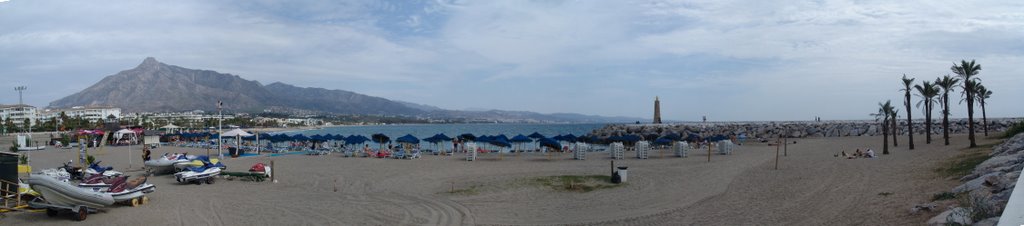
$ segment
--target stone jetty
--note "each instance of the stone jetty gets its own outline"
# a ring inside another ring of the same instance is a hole
[[[776,138],[782,136],[792,138],[825,137],[868,136],[877,136],[882,135],[881,123],[873,120],[858,120],[856,121],[824,121],[820,122],[802,121],[772,122],[719,122],[697,123],[655,124],[612,124],[595,130],[589,134],[598,138],[606,138],[611,136],[634,135],[639,135],[646,138],[665,136],[671,134],[676,134],[686,138],[689,134],[694,134],[704,137],[718,135],[745,135],[748,139],[765,138]],[[998,118],[988,120],[989,133],[1000,133],[1016,122],[1020,122],[1022,118]],[[966,133],[968,129],[967,119],[950,119],[950,134]],[[925,121],[914,120],[914,133],[924,135],[925,131]],[[937,120],[933,123],[931,133],[938,135],[940,140],[943,129],[941,120]],[[897,134],[906,135],[906,121],[902,120],[898,123]],[[981,134],[983,130],[981,120],[976,118],[976,133]]]

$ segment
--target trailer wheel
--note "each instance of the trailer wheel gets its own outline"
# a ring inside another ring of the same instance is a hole
[[[214,178],[212,177],[210,177],[206,179],[206,183],[209,184],[213,184],[214,182]]]
[[[131,199],[130,203],[132,207],[136,207],[140,205],[140,199],[138,198],[135,198]]]
[[[149,199],[148,196],[143,196],[142,198],[141,196],[140,204],[143,204],[144,205],[149,203]]]
[[[75,219],[79,221],[83,221],[87,218],[88,212],[88,208],[84,206],[80,206],[78,209],[77,218]]]
[[[58,215],[58,210],[50,208],[47,208],[46,211],[46,215],[49,217],[54,217]]]

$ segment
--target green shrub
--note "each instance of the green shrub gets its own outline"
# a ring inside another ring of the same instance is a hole
[[[1024,132],[1024,122],[1018,122],[1011,125],[1010,125],[1004,133],[1003,138],[1011,138],[1017,134]]]
[[[28,156],[26,155],[22,155],[20,156],[19,157],[19,164],[25,165],[28,164]]]
[[[18,152],[18,148],[19,148],[18,144],[14,141],[12,141],[12,145],[9,149],[10,152]]]
[[[949,192],[941,192],[943,193],[938,193],[934,194],[932,199],[933,201],[944,200],[948,200],[957,198],[957,196],[955,193]]]
[[[95,162],[95,157],[91,155],[87,155],[86,160],[86,164],[89,164],[90,165]]]

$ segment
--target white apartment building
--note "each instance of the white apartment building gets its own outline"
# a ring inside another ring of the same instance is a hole
[[[122,117],[120,108],[97,106],[77,106],[69,109],[46,109],[38,113],[38,119],[41,121],[48,121],[54,118],[60,118],[60,113],[64,112],[67,117],[72,118],[80,117],[89,121],[90,122],[96,122],[101,119],[106,120],[109,116],[113,116],[114,118],[119,119]]]
[[[28,105],[20,104],[14,105],[0,105],[0,120],[6,121],[9,117],[16,126],[21,127],[25,119],[29,119],[30,123],[30,126],[34,126],[37,122],[37,111],[36,107]]]

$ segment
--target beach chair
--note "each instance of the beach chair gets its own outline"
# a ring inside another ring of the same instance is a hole
[[[414,149],[408,157],[409,159],[413,159],[420,158],[421,156],[421,151],[417,149]]]
[[[646,141],[638,141],[634,146],[636,157],[636,158],[641,159],[648,159],[648,153],[650,149],[650,144]]]
[[[478,155],[477,149],[478,149],[476,144],[474,143],[468,143],[464,144],[464,146],[468,151],[465,153],[467,154],[466,159],[468,161],[475,161]]]
[[[684,141],[674,142],[673,148],[675,152],[676,156],[685,158],[688,157],[688,153],[689,147],[688,143]]]
[[[579,160],[585,160],[586,153],[588,152],[590,148],[589,145],[585,144],[586,143],[577,142],[576,145],[576,149],[573,153],[574,159]]]
[[[395,152],[394,153],[392,156],[393,158],[398,159],[402,159],[406,158],[406,154],[405,150],[399,150]]]
[[[718,153],[724,155],[731,155],[732,153],[732,147],[733,143],[729,140],[724,140],[717,142],[718,149]]]
[[[617,143],[612,143],[609,147],[609,152],[611,156],[612,159],[623,159],[624,157],[624,145],[620,142],[615,142]]]

